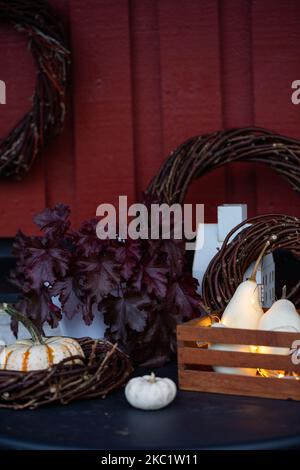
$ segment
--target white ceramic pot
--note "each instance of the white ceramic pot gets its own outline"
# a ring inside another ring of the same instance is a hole
[[[106,327],[102,315],[95,316],[92,325],[86,325],[83,320],[79,315],[75,316],[71,320],[66,317],[62,311],[62,319],[59,324],[58,328],[54,329],[48,328],[50,327],[45,328],[45,334],[50,335],[55,335],[68,336],[72,337],[77,338],[88,336],[88,337],[101,339],[104,338],[104,335]],[[55,305],[61,308],[61,305],[59,301],[58,297],[53,297],[52,300]]]

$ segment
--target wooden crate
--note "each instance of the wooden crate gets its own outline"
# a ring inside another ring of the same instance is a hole
[[[214,371],[212,366],[231,366],[272,370],[292,371],[300,374],[300,365],[293,364],[290,355],[264,354],[245,352],[212,350],[207,348],[207,343],[267,346],[290,348],[294,340],[300,341],[300,333],[293,333],[223,328],[213,328],[199,325],[199,318],[178,326],[177,331],[178,350],[179,384],[180,389],[186,390],[250,396],[267,397],[271,398],[300,400],[300,380],[293,378],[289,378],[253,376],[246,376],[235,374],[225,374]]]

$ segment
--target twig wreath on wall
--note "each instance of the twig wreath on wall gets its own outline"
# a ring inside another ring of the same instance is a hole
[[[21,119],[16,126],[0,142],[0,177],[13,177],[19,179],[29,171],[37,157],[48,142],[63,130],[66,111],[66,90],[69,79],[70,65],[70,53],[68,49],[61,24],[53,14],[52,10],[45,0],[36,0],[32,2],[25,2],[21,0],[0,0],[0,23],[8,23],[14,26],[16,30],[27,36],[29,48],[33,55],[37,68],[36,86],[32,100],[32,107]]]
[[[157,196],[161,200],[169,204],[178,202],[183,203],[185,196],[192,181],[223,165],[237,161],[247,161],[265,163],[283,176],[296,191],[300,192],[300,141],[295,139],[275,134],[271,131],[259,128],[241,128],[215,132],[207,135],[193,137],[182,144],[170,155],[148,187],[147,193]]]

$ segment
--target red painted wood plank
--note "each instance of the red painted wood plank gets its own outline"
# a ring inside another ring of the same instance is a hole
[[[252,54],[251,0],[228,0],[219,3],[220,26],[221,66],[221,81],[223,112],[223,127],[228,128],[253,126],[254,120]],[[248,203],[248,216],[253,217],[256,213],[256,166],[252,163],[234,163],[226,167],[226,184],[227,200],[231,203]]]
[[[74,0],[70,3],[71,13],[72,35],[73,48],[75,52],[74,75],[74,130],[75,146],[77,213],[79,220],[94,215],[98,204],[103,203],[117,203],[119,195],[128,195],[130,203],[135,197],[135,189],[133,151],[132,107],[130,61],[129,24],[128,3],[124,0],[108,2],[104,0],[88,0],[83,3],[81,0]]]
[[[46,206],[53,206],[59,202],[63,202],[67,204],[71,207],[74,218],[76,218],[75,209],[75,164],[73,142],[73,93],[73,89],[72,84],[73,78],[71,75],[67,109],[67,116],[64,131],[62,135],[57,137],[45,150],[45,162],[46,168],[45,172],[46,184]],[[59,17],[66,31],[68,37],[70,30],[70,21],[69,0],[51,0],[50,3],[58,17]],[[76,51],[73,51],[72,63],[76,55]]]
[[[31,99],[34,90],[36,69],[30,51],[28,51],[26,38],[9,26],[0,24],[0,44],[1,60],[0,79],[5,81],[7,89],[6,104],[0,106],[0,133],[1,139],[16,125],[18,121],[31,107]],[[45,204],[45,190],[43,158],[40,158],[28,174],[24,177],[23,181],[5,180],[0,180],[0,237],[6,237],[13,236],[19,228],[29,233],[35,230],[32,221],[33,214],[41,210]]]
[[[161,59],[161,71],[162,89],[164,153],[166,155],[183,141],[193,135],[205,133],[222,128],[222,109],[221,104],[219,40],[218,23],[218,1],[179,0],[175,2],[170,0],[163,0],[158,2],[159,12]],[[224,170],[222,169],[194,183],[190,190],[186,201],[191,202],[205,203],[205,217],[207,222],[215,220],[216,216],[216,205],[225,202],[225,187]]]
[[[160,63],[160,37],[157,2],[150,0],[132,0],[130,4],[131,54],[132,72],[133,112],[134,150],[137,193],[139,198],[154,175],[159,170],[163,157],[163,142],[161,88]]]
[[[292,104],[291,99],[291,82],[300,77],[300,65],[298,47],[300,39],[300,3],[296,0],[285,1],[281,0],[274,2],[270,0],[254,0],[253,4],[252,19],[253,41],[253,62],[255,97],[255,121],[257,125],[267,127],[281,133],[300,138],[300,107]],[[285,182],[270,170],[259,167],[257,171],[258,192],[257,199],[259,213],[274,212],[284,212],[290,214],[300,215],[299,195],[293,192]]]

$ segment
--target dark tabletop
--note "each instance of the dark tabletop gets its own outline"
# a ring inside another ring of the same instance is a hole
[[[232,449],[255,449],[300,448],[300,402],[275,400],[179,391],[175,401],[167,408],[157,411],[141,411],[133,408],[126,402],[123,389],[111,394],[105,399],[76,402],[67,406],[52,405],[33,411],[24,411],[0,410],[0,449],[132,449],[136,450],[161,449],[201,449],[205,448]],[[176,378],[176,366],[172,365],[156,371],[157,375]],[[150,371],[140,370],[136,376]]]

